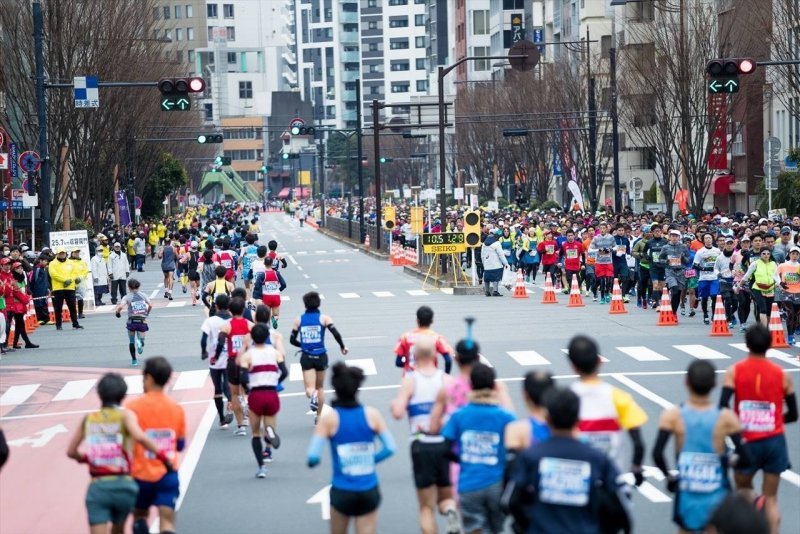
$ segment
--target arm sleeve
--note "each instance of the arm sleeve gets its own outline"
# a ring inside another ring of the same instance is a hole
[[[652,457],[655,464],[662,472],[665,476],[669,476],[669,470],[664,457],[664,450],[668,441],[670,436],[670,432],[664,429],[659,429],[655,444],[652,453]]]
[[[290,339],[289,337],[290,344],[297,347],[301,347],[301,345],[299,341],[298,340],[298,333],[299,333],[297,329],[293,329],[290,334]]]
[[[345,345],[342,337],[340,333],[333,324],[334,323],[329,323],[327,327],[330,331],[337,343],[339,344],[340,348],[344,349]]]
[[[289,373],[285,364],[286,363],[282,361],[278,363],[278,367],[280,371],[279,382],[280,383],[281,383],[285,380]]]
[[[734,394],[734,389],[727,387],[723,387],[721,392],[719,404],[719,408],[728,408],[730,401]]]
[[[276,274],[280,285],[279,290],[279,291],[283,291],[287,286],[285,281],[280,272],[276,271],[275,272]]]
[[[798,421],[798,408],[797,401],[795,392],[790,394],[786,394],[784,398],[786,403],[787,409],[784,415],[784,423],[792,423]]]
[[[218,339],[215,350],[215,358],[219,358],[222,352],[223,348],[227,342],[227,334],[224,332],[219,332]]]
[[[205,352],[207,351],[207,347],[208,335],[206,332],[203,332],[201,338],[200,343],[201,349],[204,353]]]
[[[325,441],[324,438],[316,434],[313,434],[307,450],[307,464],[309,467],[313,467],[319,464]]]
[[[644,457],[645,449],[645,445],[641,435],[640,427],[635,427],[628,430],[629,434],[633,443],[633,453],[632,464],[635,466],[641,466]]]
[[[382,448],[377,452],[375,454],[374,459],[376,464],[379,463],[393,455],[396,449],[396,445],[392,435],[387,428],[377,436],[382,444]]]

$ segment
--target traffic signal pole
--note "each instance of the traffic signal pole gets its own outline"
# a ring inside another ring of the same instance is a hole
[[[357,123],[357,156],[358,158],[357,173],[359,189],[359,222],[360,228],[359,243],[365,243],[366,230],[364,212],[364,199],[365,193],[364,188],[363,165],[362,113],[363,115],[361,92],[361,79],[356,79]]]
[[[42,4],[39,0],[34,0],[32,4],[34,43],[35,82],[35,91],[37,111],[38,133],[38,149],[41,160],[40,177],[40,215],[42,219],[42,243],[49,243],[51,206],[50,191],[50,163],[48,149],[47,112],[45,90],[43,37],[44,27]]]
[[[378,100],[373,99],[371,106],[372,108],[373,134],[374,156],[375,179],[376,217],[376,227],[378,230],[378,238],[375,245],[377,250],[381,249],[383,229],[381,222],[382,218],[381,177],[380,150],[380,140],[379,136],[380,130],[380,116],[379,114],[381,106]]]

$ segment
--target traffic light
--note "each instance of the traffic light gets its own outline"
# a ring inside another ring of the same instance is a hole
[[[381,157],[379,161],[380,161],[381,164],[390,163],[394,161],[393,158]]]
[[[229,157],[221,156],[217,156],[214,161],[215,165],[227,166],[231,165],[231,158]]]
[[[299,159],[299,153],[284,152],[280,155],[283,160],[294,159]]]
[[[748,58],[724,58],[707,61],[706,72],[709,78],[707,86],[708,92],[713,94],[726,93],[735,93],[739,91],[740,84],[739,75],[744,75],[751,74],[756,71],[757,64],[755,60]]]
[[[465,241],[468,247],[476,247],[481,245],[481,237],[480,214],[477,210],[468,210],[464,215],[464,222],[463,231],[465,235]]]
[[[162,110],[167,111],[189,111],[191,108],[191,101],[189,97],[189,93],[199,93],[204,91],[205,87],[205,80],[201,77],[193,77],[189,78],[162,78],[156,85],[161,93],[160,105]]]
[[[197,142],[200,144],[205,144],[222,143],[224,140],[224,136],[221,134],[205,134],[197,136]]]
[[[522,128],[508,128],[502,130],[503,137],[510,137],[527,136],[529,130]]]
[[[315,128],[312,126],[293,126],[291,129],[291,135],[304,135],[313,136],[315,133]]]
[[[411,232],[415,234],[422,234],[424,229],[424,208],[420,207],[410,207],[410,220]]]
[[[396,214],[394,206],[385,206],[383,211],[384,219],[384,229],[391,231],[396,225]]]
[[[260,173],[263,174],[267,174],[269,171],[269,167],[266,165],[262,165],[260,169]]]

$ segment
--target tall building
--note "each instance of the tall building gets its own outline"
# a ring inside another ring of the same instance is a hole
[[[206,0],[160,0],[153,9],[153,17],[156,22],[152,38],[164,42],[164,60],[175,64],[175,75],[191,75],[200,74],[196,65],[196,52],[207,45],[206,34]]]

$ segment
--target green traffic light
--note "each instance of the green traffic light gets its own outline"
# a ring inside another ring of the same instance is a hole
[[[214,161],[216,163],[214,164],[221,165],[222,163],[222,157],[218,157],[220,156],[216,157]]]
[[[197,137],[197,142],[200,144],[204,144],[207,142],[207,138],[205,135],[201,135]]]
[[[282,153],[281,156],[281,158],[285,160],[289,159],[289,153]]]

